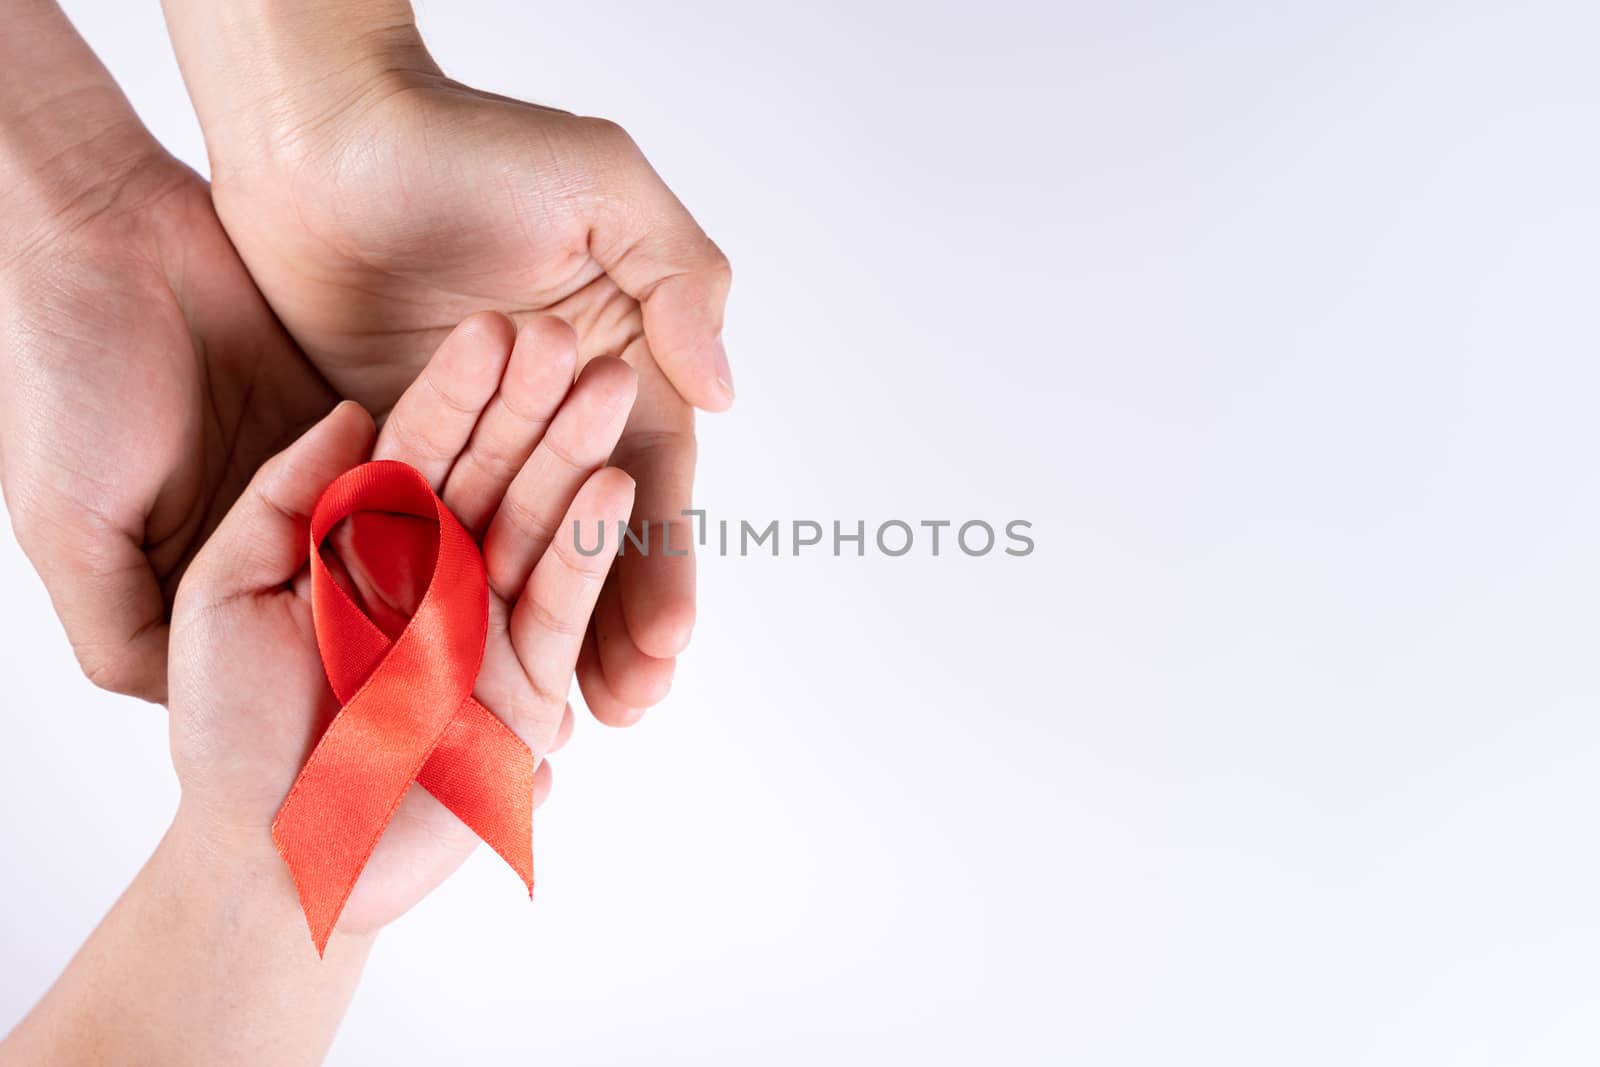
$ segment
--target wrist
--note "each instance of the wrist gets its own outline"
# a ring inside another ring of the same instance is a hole
[[[211,1064],[255,1065],[319,1062],[326,1052],[358,980],[372,939],[364,936],[336,938],[319,961],[280,864],[274,871],[248,834],[230,842],[182,811],[152,857],[45,997],[4,1041],[0,1061],[13,1054],[17,1062]]]
[[[324,135],[341,121],[391,94],[441,77],[416,27],[409,0],[348,0],[339,4],[311,0],[249,0],[220,4],[210,0],[164,0],[163,6],[179,62],[204,133],[215,180],[236,171],[290,162],[306,150],[308,139]]]
[[[40,227],[102,209],[131,175],[150,171],[152,162],[170,159],[146,131],[110,75],[77,34],[55,3],[20,0],[7,15],[7,32],[0,36],[0,255],[15,253]]]
[[[231,940],[236,950],[250,954],[282,955],[286,959],[301,959],[314,952],[295,887],[266,827],[220,827],[185,801],[149,864],[157,886],[165,888],[168,899],[182,902],[183,918],[206,943],[221,945]],[[365,954],[376,934],[336,931],[327,951],[329,957]],[[214,928],[213,924],[224,922],[226,928]]]

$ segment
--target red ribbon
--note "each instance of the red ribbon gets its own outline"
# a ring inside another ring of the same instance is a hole
[[[423,786],[502,856],[532,890],[531,818],[535,756],[522,740],[471,696],[484,653],[487,627],[487,580],[479,548],[418,471],[398,461],[374,461],[347,472],[326,489],[312,516],[310,565],[316,639],[329,682],[341,706],[309,758],[272,824],[273,841],[293,876],[315,945],[321,954],[365,864],[413,780]],[[356,548],[379,586],[406,574],[431,572],[426,591],[409,621],[392,642],[332,577],[320,547],[334,526],[351,517]],[[438,536],[415,537],[422,524],[395,515],[434,520]]]

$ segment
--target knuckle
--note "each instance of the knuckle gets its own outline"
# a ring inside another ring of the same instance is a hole
[[[586,556],[576,551],[576,529],[572,541],[564,537],[557,537],[551,544],[557,560],[566,570],[579,577],[586,583],[593,583],[604,579],[610,569],[611,553],[602,550],[591,556]]]
[[[613,452],[611,462],[634,477],[638,483],[648,483],[655,498],[681,502],[683,506],[688,506],[698,448],[694,431],[661,429],[635,432],[624,437]]]
[[[419,458],[425,463],[433,464],[446,462],[453,458],[448,448],[423,430],[411,424],[408,419],[396,425],[391,423],[390,430],[403,453],[408,453]]]
[[[529,673],[528,682],[531,698],[527,705],[516,708],[514,729],[520,735],[533,740],[539,749],[547,749],[559,730],[567,699],[567,693],[555,693],[546,681]]]
[[[725,252],[717,244],[708,240],[709,246],[708,261],[708,272],[713,278],[722,292],[726,293],[731,287],[733,279],[733,270],[731,262]]]
[[[515,531],[537,544],[546,543],[555,533],[555,525],[519,496],[514,494],[508,494],[502,504],[502,515]]]
[[[575,474],[583,474],[588,472],[592,465],[584,462],[577,454],[576,450],[556,432],[552,432],[542,443],[547,455],[559,466]]]
[[[636,151],[637,146],[632,137],[622,125],[610,119],[601,117],[592,117],[585,120],[590,135],[599,143],[615,150]]]
[[[616,454],[630,459],[649,458],[665,459],[683,457],[692,463],[697,447],[697,439],[693,429],[654,429],[634,432],[625,437],[619,444]]]
[[[480,448],[475,448],[469,451],[464,458],[464,462],[477,471],[485,479],[492,484],[502,484],[509,483],[519,469],[512,447],[509,443],[497,441]]]
[[[31,557],[35,548],[40,542],[40,534],[44,524],[37,509],[28,499],[24,493],[14,491],[6,493],[13,534],[20,548]]]
[[[482,405],[470,397],[464,396],[448,382],[441,381],[438,372],[424,374],[421,379],[425,386],[443,408],[452,413],[458,415],[475,417],[480,414]]]
[[[537,597],[526,597],[523,601],[526,623],[546,633],[562,637],[569,637],[581,635],[587,623],[587,618],[574,619],[554,609]]]
[[[127,651],[111,652],[102,646],[77,644],[73,647],[75,655],[87,679],[98,688],[115,693],[132,696],[144,696],[149,688],[147,673]]]
[[[13,531],[20,546],[31,555],[34,548],[42,544],[49,531],[62,525],[66,518],[58,507],[52,506],[42,480],[24,471],[17,471],[4,482],[4,498],[10,515]]]

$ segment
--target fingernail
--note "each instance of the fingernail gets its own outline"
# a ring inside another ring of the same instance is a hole
[[[717,382],[731,399],[734,395],[731,368],[726,350],[720,335],[714,342],[714,366]]]

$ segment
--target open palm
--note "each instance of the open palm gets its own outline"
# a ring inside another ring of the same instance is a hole
[[[338,707],[324,676],[312,624],[306,540],[307,519],[323,489],[342,472],[370,457],[402,460],[419,469],[469,530],[482,537],[490,587],[489,634],[474,696],[506,722],[540,758],[561,743],[567,696],[585,625],[607,570],[609,553],[584,558],[557,530],[625,520],[632,502],[632,482],[618,470],[602,469],[633,400],[634,375],[620,360],[593,361],[570,388],[577,349],[569,328],[554,320],[533,320],[518,331],[500,315],[473,316],[445,340],[423,374],[398,401],[375,442],[371,418],[354,404],[343,405],[288,450],[268,463],[198,559],[181,589],[173,623],[173,747],[186,805],[221,833],[249,848],[271,849],[267,829],[302,764]],[[477,838],[432,796],[416,786],[409,791],[352,893],[340,924],[346,930],[372,930],[396,917],[446,877],[471,852]],[[347,523],[331,537],[336,574],[379,627],[396,634],[425,591],[426,577],[363,564],[358,526]],[[419,538],[428,534],[422,521],[386,516],[388,521],[416,523]],[[541,765],[536,792],[548,789],[549,769]]]
[[[695,455],[691,402],[710,409],[726,408],[732,397],[719,335],[729,276],[727,262],[616,125],[478,92],[438,76],[414,74],[406,84],[365,97],[328,124],[293,131],[293,151],[241,165],[215,160],[218,211],[274,309],[336,390],[381,414],[390,407],[452,325],[474,309],[493,306],[522,322],[537,314],[556,314],[576,329],[580,363],[607,356],[624,358],[639,374],[638,400],[612,459],[639,482],[634,521],[674,522],[673,549],[691,545],[687,520]],[[688,642],[694,611],[692,558],[657,551],[625,558],[599,606],[579,677],[592,710],[607,722],[629,723],[668,690],[675,656]]]
[[[332,407],[335,395],[275,320],[223,232],[202,179],[162,151],[141,128],[129,127],[124,167],[103,173],[95,189],[32,215],[29,232],[8,234],[8,255],[0,264],[0,328],[11,357],[0,362],[0,471],[19,542],[41,572],[83,667],[99,685],[158,701],[165,697],[168,607],[182,571],[259,463]]]

